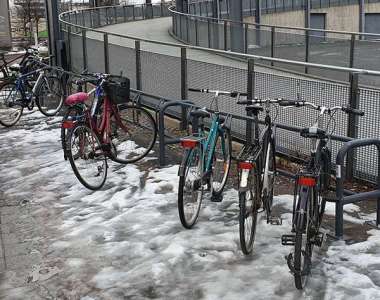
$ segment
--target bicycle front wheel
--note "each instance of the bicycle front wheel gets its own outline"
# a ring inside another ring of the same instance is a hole
[[[219,197],[222,193],[227,181],[231,163],[231,141],[230,130],[225,129],[218,135],[216,143],[214,154],[214,158],[212,172],[212,193],[213,197]]]
[[[200,146],[187,150],[184,161],[181,166],[178,193],[178,207],[180,220],[183,226],[188,229],[192,228],[196,222],[199,214],[203,195],[203,183],[202,176],[203,172],[202,163],[203,165],[202,151]]]
[[[55,76],[48,76],[44,77],[36,93],[36,102],[37,106],[41,113],[47,116],[55,116],[60,110],[63,104],[64,100],[64,93],[61,80]]]
[[[152,149],[156,141],[157,129],[156,124],[151,114],[144,108],[131,105],[127,105],[115,115],[112,117],[111,128],[112,158],[114,161],[125,164],[128,163],[132,163],[140,160],[146,156]]]
[[[0,88],[0,124],[6,127],[10,127],[16,124],[19,120],[21,116],[23,111],[22,100],[22,96],[21,92],[17,89],[16,84],[9,82],[3,84]]]
[[[265,210],[266,210],[267,221],[268,223],[271,215],[273,201],[274,191],[275,169],[275,152],[273,143],[269,143],[266,152],[267,150],[264,168],[263,180],[262,197]]]
[[[82,184],[87,188],[93,190],[98,190],[104,185],[107,175],[107,165],[106,156],[99,140],[95,133],[87,126],[82,124],[77,124],[69,134],[69,148],[67,155],[75,175]]]
[[[261,205],[258,190],[259,189],[258,184],[258,174],[252,174],[252,170],[248,178],[247,189],[246,191],[239,191],[239,223],[240,243],[242,252],[246,255],[250,254],[253,250],[253,246],[256,230],[258,215],[258,211]]]

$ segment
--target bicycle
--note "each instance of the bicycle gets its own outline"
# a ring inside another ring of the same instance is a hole
[[[2,61],[2,65],[0,67],[0,78],[1,82],[10,81],[15,80],[17,76],[20,72],[27,73],[31,72],[33,70],[33,66],[30,63],[30,58],[34,58],[38,57],[38,50],[31,48],[26,48],[25,53],[21,55],[17,55],[17,56],[7,61],[5,58],[5,52],[0,52],[0,60]],[[11,65],[10,64],[18,60],[21,59],[20,63]]]
[[[218,202],[222,201],[222,193],[227,181],[231,163],[231,136],[228,124],[228,118],[223,117],[218,111],[218,99],[219,95],[225,95],[230,96],[231,92],[216,91],[205,89],[194,89],[190,88],[189,91],[203,93],[209,93],[214,94],[210,107],[215,102],[217,111],[213,112],[204,108],[191,111],[190,115],[193,119],[193,134],[180,140],[181,145],[185,150],[184,158],[179,169],[178,206],[180,221],[185,228],[189,229],[196,223],[199,213],[205,186],[211,191],[211,201]],[[206,133],[203,118],[211,118],[211,124],[208,134]],[[198,119],[201,119],[199,128],[197,128]]]
[[[85,108],[82,114],[64,122],[63,126],[69,128],[66,146],[66,154],[76,177],[87,189],[98,190],[104,185],[107,175],[107,158],[122,164],[132,163],[142,159],[149,153],[155,144],[157,129],[155,121],[150,113],[141,106],[124,104],[129,100],[129,80],[123,77],[96,73],[91,75],[97,79],[94,101],[89,109],[85,103],[88,99],[89,93],[77,93],[70,96],[66,99],[67,103],[73,105],[83,104]]]
[[[262,207],[266,214],[267,223],[280,225],[282,220],[271,215],[273,200],[273,190],[276,171],[275,150],[275,144],[276,127],[273,123],[270,113],[270,107],[281,102],[281,99],[255,99],[253,100],[238,100],[237,104],[242,105],[246,105],[246,110],[249,116],[253,117],[252,126],[253,124],[253,139],[247,137],[247,142],[237,157],[239,186],[238,190],[239,198],[239,233],[241,249],[246,256],[252,252],[256,229],[259,209]],[[260,132],[258,114],[265,109],[264,129]],[[276,108],[276,114],[273,120],[277,119],[278,111]],[[246,96],[246,94],[238,94],[237,99],[241,96]]]
[[[280,103],[281,106],[309,107],[319,112],[317,119],[311,127],[304,128],[300,131],[300,135],[305,138],[311,139],[312,145],[310,157],[306,164],[296,175],[296,182],[294,192],[292,228],[293,235],[282,235],[282,245],[287,245],[294,246],[294,253],[290,253],[286,258],[288,266],[294,276],[296,289],[301,289],[305,286],[311,267],[312,250],[315,245],[320,247],[323,242],[323,233],[319,232],[323,217],[326,203],[324,197],[328,192],[331,179],[331,151],[329,145],[330,138],[335,130],[335,112],[340,111],[354,115],[363,116],[364,112],[349,107],[337,106],[331,108],[314,104],[306,101],[293,101],[285,100]],[[320,128],[322,117],[326,114],[330,117],[325,130]],[[330,133],[327,132],[332,121],[334,125]]]
[[[62,106],[64,98],[62,90],[63,90],[60,79],[57,77],[49,74],[50,67],[46,65],[29,73],[23,74],[16,78],[15,82],[5,82],[0,88],[0,124],[6,127],[10,127],[16,124],[19,120],[25,107],[30,111],[34,109],[34,104],[36,104],[40,112],[46,116],[55,116],[60,110]],[[37,75],[38,75],[37,79],[33,84],[30,78]]]

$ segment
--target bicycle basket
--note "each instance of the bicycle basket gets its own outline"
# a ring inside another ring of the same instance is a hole
[[[119,76],[110,76],[107,83],[104,87],[104,90],[106,94],[110,99],[110,100],[116,104],[123,104],[129,101],[130,95],[130,81],[128,78]]]

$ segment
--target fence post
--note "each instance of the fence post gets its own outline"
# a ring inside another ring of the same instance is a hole
[[[84,13],[83,9],[81,12],[82,20],[82,24],[85,28],[86,27]]]
[[[275,27],[273,27],[275,26],[271,27],[271,57],[274,58],[275,56]],[[271,62],[271,66],[274,66],[274,62],[272,60]]]
[[[114,24],[117,24],[118,22],[118,18],[117,9],[115,5],[114,10]]]
[[[87,70],[88,66],[87,57],[87,52],[86,35],[86,30],[84,29],[82,29],[82,45],[83,61],[83,70]]]
[[[136,17],[135,14],[135,8],[133,4],[132,9],[132,17],[134,21]]]
[[[227,51],[228,49],[227,37],[228,25],[227,21],[225,19],[224,24],[224,50]]]
[[[186,34],[187,40],[186,40],[190,45],[189,30],[189,25],[190,27],[189,21],[189,17],[190,16],[186,15],[186,28],[187,26],[186,30]]]
[[[187,100],[188,98],[188,90],[187,69],[187,53],[186,48],[182,47],[181,50],[181,99],[183,100]],[[181,113],[181,120],[180,129],[184,131],[187,127],[187,110],[186,108],[182,106]]]
[[[101,25],[101,24],[100,9],[97,9],[97,14],[98,22],[98,26],[96,27],[100,27]]]
[[[351,36],[350,51],[350,55],[349,59],[350,59],[349,63],[349,67],[352,68],[353,68],[354,64],[354,56],[355,52],[354,54],[355,42],[355,34],[352,34]]]
[[[108,38],[108,34],[106,33],[105,32],[103,36],[104,38],[104,53],[105,69],[105,73],[108,74],[109,74],[109,55]]]
[[[196,17],[195,22],[195,28],[196,42],[196,46],[199,46],[199,31],[198,33],[199,27],[198,20]]]
[[[105,8],[105,12],[106,24],[107,26],[109,24],[108,19],[108,8]]]
[[[350,90],[349,107],[357,109],[359,108],[359,103],[360,99],[359,94],[359,73],[350,73]],[[347,136],[353,138],[357,138],[358,121],[358,116],[352,114],[348,114]],[[347,154],[346,169],[347,179],[352,180],[354,173],[355,154],[356,150],[352,150]]]
[[[68,53],[68,68],[70,72],[72,70],[72,66],[71,61],[72,61],[71,54],[71,27],[69,24],[69,27],[67,29],[68,39],[67,43]]]
[[[136,40],[135,43],[136,62],[136,89],[140,91],[142,90],[141,70],[141,54],[140,41]]]
[[[127,21],[126,6],[123,6],[123,16],[124,22],[128,22]]]
[[[254,98],[254,83],[255,85],[254,79],[255,81],[254,74],[254,62],[253,58],[248,60],[247,89],[247,99],[249,100],[253,100]],[[252,120],[247,120],[246,123],[246,145],[251,145],[252,143],[252,124],[253,126]],[[248,117],[252,117],[252,113],[251,111],[247,111],[247,115]]]
[[[207,19],[208,29],[208,48],[211,48],[211,30],[210,23],[210,19]]]
[[[309,57],[310,51],[309,47],[310,39],[310,34],[309,30],[306,30],[305,33],[305,62],[309,62]],[[305,74],[308,74],[308,68],[309,67],[305,66]]]
[[[250,24],[246,23],[245,22],[244,33],[244,53],[247,54],[248,52],[248,25]]]

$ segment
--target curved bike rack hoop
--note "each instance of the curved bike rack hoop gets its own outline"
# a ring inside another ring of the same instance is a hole
[[[377,203],[376,226],[380,225],[380,139],[357,139],[346,143],[340,149],[337,155],[336,162],[336,176],[337,180],[335,210],[336,215],[335,218],[335,233],[336,237],[341,239],[343,236],[343,207],[347,204],[376,199]],[[343,173],[344,162],[345,158],[349,152],[357,148],[364,147],[368,146],[376,146],[378,154],[378,164],[377,185],[377,189],[369,192],[365,192],[348,195],[344,196],[344,189],[343,184],[345,177]]]

